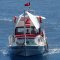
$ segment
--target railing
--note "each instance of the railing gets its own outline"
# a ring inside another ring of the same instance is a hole
[[[10,35],[8,38],[9,42],[9,46],[12,46],[15,41],[15,36],[14,35]]]

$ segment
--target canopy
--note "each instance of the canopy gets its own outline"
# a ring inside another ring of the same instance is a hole
[[[26,13],[32,22],[36,29],[39,29],[40,27],[40,25],[36,16],[34,15],[33,15],[27,11],[24,13]],[[17,20],[16,27],[18,25],[23,15],[22,13],[19,17],[18,22]]]
[[[40,25],[37,18],[35,17],[37,16],[35,16],[30,13],[26,11],[26,12],[30,19],[33,23],[36,29],[39,29],[40,27]]]
[[[16,27],[18,25],[19,21],[20,21],[22,16],[24,15],[22,13],[19,17],[18,22],[17,20]]]

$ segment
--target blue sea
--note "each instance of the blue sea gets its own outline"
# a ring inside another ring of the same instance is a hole
[[[12,35],[12,33],[14,29],[13,17],[15,16],[19,16],[24,10],[25,9],[26,9],[28,8],[24,6],[25,3],[29,1],[30,0],[0,0],[0,60],[60,60],[60,0],[31,0],[31,9],[35,10],[36,14],[41,15],[46,17],[46,20],[43,20],[44,24],[44,27],[46,34],[49,47],[49,52],[42,55],[43,56],[39,55],[27,57],[19,56],[10,56],[9,57],[7,48],[8,46],[8,37],[11,33]]]

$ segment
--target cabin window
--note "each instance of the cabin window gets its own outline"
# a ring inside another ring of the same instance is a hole
[[[37,30],[36,28],[32,27],[30,28],[26,28],[26,34],[31,34],[29,33],[34,34],[39,34],[41,31],[41,29],[39,29]]]
[[[15,30],[15,34],[24,34],[24,28],[19,28],[18,26]]]
[[[25,27],[16,27],[15,32],[15,34],[24,34],[24,32],[27,34],[31,34],[29,33],[34,34],[39,34],[40,33],[40,29],[38,30],[35,28],[33,27],[29,28],[31,27],[26,27],[26,31],[24,28]]]
[[[18,28],[17,31],[19,32],[23,32],[25,30],[22,28]]]
[[[41,30],[39,27],[38,31],[36,28],[32,27],[31,29],[31,33],[34,34],[39,34]]]

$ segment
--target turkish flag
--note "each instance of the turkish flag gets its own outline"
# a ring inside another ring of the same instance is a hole
[[[27,6],[30,6],[30,2],[29,2],[23,5]]]

